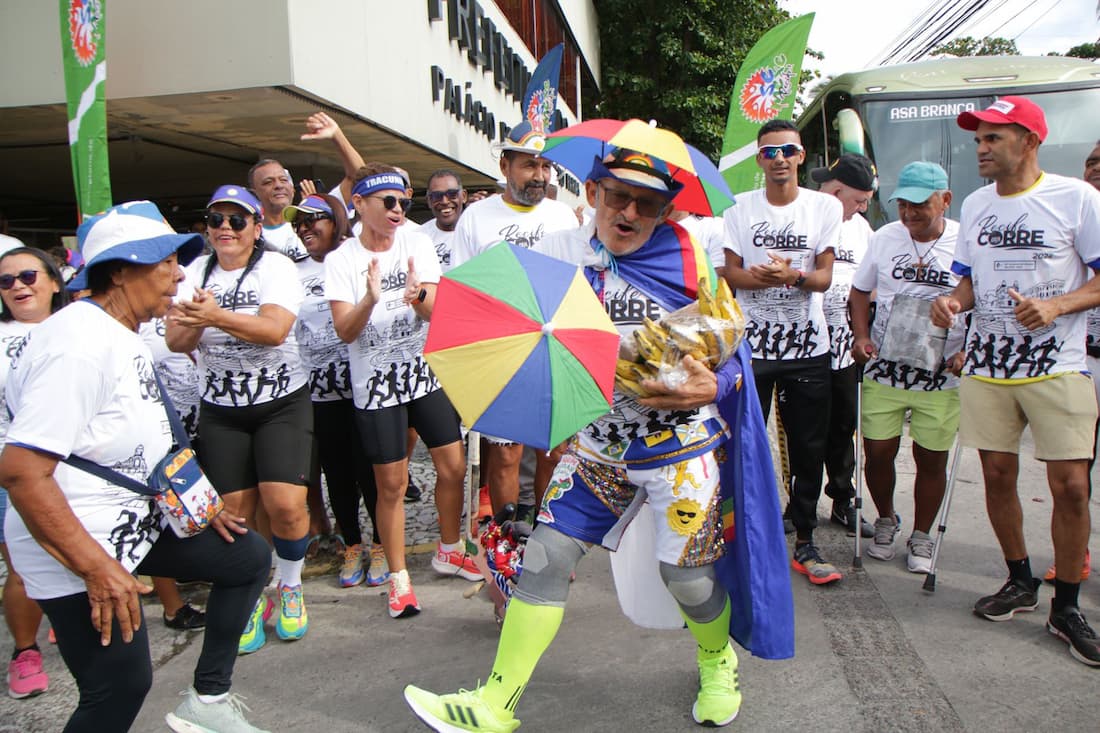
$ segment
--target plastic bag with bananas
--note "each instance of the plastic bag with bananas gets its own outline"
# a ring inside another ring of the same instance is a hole
[[[704,280],[700,282],[698,300],[668,314],[657,323],[646,317],[643,326],[622,339],[616,370],[616,388],[626,393],[642,398],[652,396],[641,383],[649,379],[658,380],[672,390],[684,383],[688,375],[681,363],[684,356],[690,355],[713,371],[721,366],[735,352],[743,337],[745,321],[742,311],[724,279],[719,278],[716,293],[712,295]]]

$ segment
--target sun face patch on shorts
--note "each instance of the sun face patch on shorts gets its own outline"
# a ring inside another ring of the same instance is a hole
[[[704,509],[694,500],[686,498],[681,498],[670,504],[666,513],[669,526],[675,533],[688,537],[697,533],[703,526],[705,519]]]

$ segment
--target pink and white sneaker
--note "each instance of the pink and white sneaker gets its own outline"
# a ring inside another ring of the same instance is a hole
[[[437,550],[431,561],[431,566],[437,573],[447,576],[458,576],[469,581],[478,581],[483,580],[483,576],[471,557],[463,548],[446,553],[437,543]]]
[[[27,649],[20,653],[9,663],[8,674],[8,693],[11,698],[22,699],[42,694],[48,690],[49,682],[48,675],[44,672],[41,653],[36,649]]]

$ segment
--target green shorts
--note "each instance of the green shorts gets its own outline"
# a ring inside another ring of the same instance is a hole
[[[863,383],[862,410],[862,433],[864,438],[874,440],[886,440],[901,436],[906,413],[911,412],[909,433],[912,440],[925,449],[932,451],[946,451],[950,449],[959,426],[960,414],[959,392],[957,388],[931,391],[909,390],[885,385],[866,379]]]

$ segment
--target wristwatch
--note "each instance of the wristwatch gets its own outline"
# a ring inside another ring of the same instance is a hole
[[[419,291],[416,299],[418,303],[422,303],[425,301],[427,294],[427,290],[422,287]]]
[[[792,287],[797,288],[801,288],[806,281],[807,277],[804,272],[798,271],[798,276],[794,282]]]

